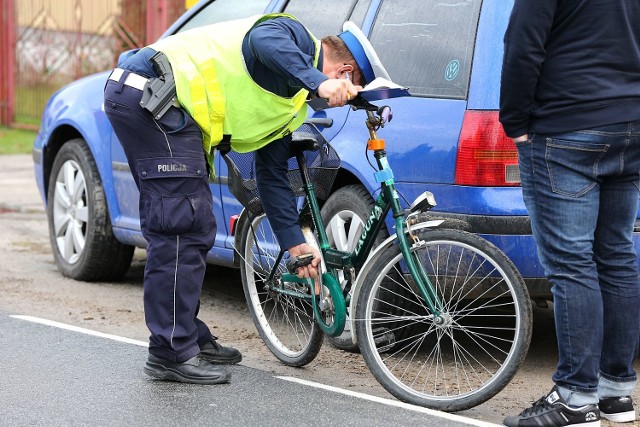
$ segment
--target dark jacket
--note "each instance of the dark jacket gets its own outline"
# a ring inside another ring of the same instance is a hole
[[[315,94],[319,85],[328,78],[322,72],[322,53],[317,67],[313,67],[314,54],[316,47],[310,35],[303,25],[297,21],[287,18],[276,18],[260,24],[253,28],[245,39],[242,48],[247,70],[256,83],[265,89],[281,96],[290,96],[295,93],[302,87]],[[297,245],[305,241],[298,223],[298,212],[295,197],[290,189],[286,172],[290,138],[285,137],[285,141],[275,141],[260,150],[256,165],[262,199],[263,207],[268,214],[271,226],[283,248],[287,248]],[[145,48],[138,54],[124,61],[120,66],[147,77],[158,77],[149,60],[155,52],[149,48]]]
[[[516,0],[504,39],[505,48],[502,72],[500,104],[500,120],[508,136],[516,137],[531,133],[545,134],[565,132],[640,119],[640,0]]]

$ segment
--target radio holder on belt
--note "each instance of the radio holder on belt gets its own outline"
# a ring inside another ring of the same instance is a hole
[[[159,77],[148,80],[143,89],[143,93],[140,103],[141,107],[151,112],[155,119],[160,119],[167,111],[172,106],[178,105],[176,97],[176,86],[170,64],[165,55],[161,52],[157,52],[150,59]]]

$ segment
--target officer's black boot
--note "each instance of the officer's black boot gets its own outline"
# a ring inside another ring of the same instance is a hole
[[[198,355],[183,362],[172,362],[168,360],[159,358],[151,354],[149,354],[144,370],[147,374],[158,379],[188,383],[201,384],[216,384],[225,383],[230,380],[231,374],[225,368],[213,365],[202,358]]]
[[[216,337],[212,336],[211,340],[200,346],[201,350],[200,356],[205,360],[211,363],[220,364],[238,364],[242,359],[242,355],[237,349],[230,347],[225,347],[219,344]]]

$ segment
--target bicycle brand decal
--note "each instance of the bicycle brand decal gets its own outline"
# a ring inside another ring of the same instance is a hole
[[[373,209],[365,225],[359,240],[356,246],[355,250],[355,254],[358,255],[367,237],[368,232],[369,232],[374,221],[379,220],[381,216],[383,211],[380,206],[376,205]]]
[[[446,81],[451,81],[455,79],[458,75],[460,71],[460,62],[457,60],[452,60],[447,66],[445,70],[444,77]]]

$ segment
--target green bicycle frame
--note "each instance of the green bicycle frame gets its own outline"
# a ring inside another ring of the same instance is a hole
[[[381,122],[381,118],[375,116],[371,111],[367,111],[367,124],[370,134],[370,142],[374,141],[379,144],[372,149],[377,165],[378,170],[374,173],[377,182],[381,183],[381,191],[372,210],[369,215],[356,245],[351,253],[340,251],[330,247],[313,185],[309,181],[306,176],[306,169],[302,167],[303,178],[312,219],[318,236],[319,244],[327,269],[336,277],[335,270],[345,270],[346,277],[352,282],[364,264],[375,243],[376,236],[384,225],[387,214],[391,209],[395,222],[395,227],[398,241],[408,269],[427,305],[437,322],[442,312],[442,305],[426,273],[419,262],[416,262],[416,256],[412,251],[405,232],[405,214],[400,205],[398,192],[395,187],[392,170],[387,160],[384,145],[384,141],[377,138],[376,130]]]
[[[346,299],[350,288],[341,289],[338,280],[337,270],[344,271],[346,279],[352,283],[363,266],[372,250],[379,232],[384,225],[387,214],[391,211],[395,221],[395,227],[399,245],[408,269],[436,322],[442,321],[442,305],[426,273],[416,258],[405,232],[405,213],[400,206],[398,193],[396,189],[392,170],[387,160],[383,140],[377,138],[376,131],[384,123],[384,119],[367,110],[367,125],[370,135],[368,150],[372,150],[377,164],[377,170],[374,174],[376,181],[381,184],[381,191],[369,215],[356,245],[351,253],[334,249],[330,247],[314,187],[309,178],[307,167],[302,151],[296,155],[309,209],[318,240],[319,248],[322,253],[327,272],[322,274],[323,283],[328,289],[335,308],[332,325],[323,322],[317,299],[308,294],[277,288],[273,290],[289,295],[311,300],[320,328],[333,337],[342,333],[346,320]],[[311,279],[299,278],[294,274],[288,273],[282,276],[283,282],[293,282],[307,285],[313,294],[314,283]]]

